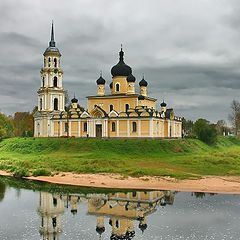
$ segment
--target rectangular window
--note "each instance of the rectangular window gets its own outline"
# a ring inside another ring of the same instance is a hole
[[[137,131],[137,126],[136,122],[133,122],[132,125],[132,131],[135,132]]]
[[[116,126],[115,122],[112,122],[112,132],[115,132],[116,130]]]
[[[84,132],[87,132],[87,122],[85,122],[84,125]]]
[[[65,123],[64,127],[65,125],[65,132],[68,132],[68,123]]]

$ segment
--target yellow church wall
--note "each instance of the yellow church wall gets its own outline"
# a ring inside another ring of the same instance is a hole
[[[149,135],[150,129],[150,125],[149,127],[150,123],[149,124],[150,120],[148,119],[144,120],[141,120],[141,133],[142,137],[148,137]]]
[[[120,119],[119,122],[119,137],[126,137],[127,135],[127,119]]]
[[[164,137],[167,138],[168,136],[168,121],[165,121],[164,124]]]
[[[141,105],[144,106],[148,106],[146,107],[150,108],[156,109],[156,102],[153,100],[147,99],[143,99],[145,100],[141,100]]]
[[[137,105],[137,96],[131,97],[122,97],[116,96],[115,98],[111,97],[111,98],[106,97],[98,98],[89,98],[88,103],[88,111],[90,112],[95,108],[95,104],[96,105],[100,107],[107,113],[111,112],[110,111],[110,105],[113,105],[113,109],[118,112],[125,112],[126,106],[126,104],[128,104],[130,108],[135,108]]]
[[[82,120],[80,124],[81,125],[80,130],[80,134],[82,137],[86,137],[87,136],[87,132],[85,131],[84,130],[84,123],[87,123],[88,125],[87,120]]]
[[[133,137],[138,137],[138,133],[139,129],[138,119],[133,119],[135,120],[131,120],[129,121],[130,125],[130,136]],[[137,127],[136,126],[136,130],[134,133],[133,128],[133,122],[135,122]]]
[[[60,135],[59,130],[59,123],[57,121],[53,121],[55,122],[52,124],[54,124],[53,129],[54,127],[54,136],[56,136]]]
[[[117,135],[117,121],[115,120],[110,120],[108,125],[108,129],[109,137],[116,137]],[[115,123],[115,131],[111,131],[113,130],[112,127],[112,123]]]
[[[180,122],[174,122],[175,126],[175,137],[182,137],[182,130],[181,132],[182,128],[182,123]]]
[[[76,121],[71,121],[71,134],[69,135],[76,137],[78,137],[78,122]]]

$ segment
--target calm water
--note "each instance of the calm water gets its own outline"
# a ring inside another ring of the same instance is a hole
[[[39,185],[35,183],[11,180],[8,178],[0,178],[0,240],[25,240],[46,239],[50,240],[67,239],[67,240],[76,239],[94,240],[101,239],[130,239],[143,240],[163,239],[172,240],[178,239],[191,240],[198,239],[205,240],[240,239],[240,195],[220,195],[176,192],[168,191],[134,192],[105,192],[101,190],[83,189],[78,188],[70,189],[61,188],[56,190],[54,185]]]

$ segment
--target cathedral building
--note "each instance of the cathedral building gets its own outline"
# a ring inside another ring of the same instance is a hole
[[[43,68],[41,70],[41,86],[38,91],[38,110],[34,116],[34,133],[35,137],[99,137],[148,138],[180,138],[182,135],[182,125],[181,118],[176,117],[172,108],[167,108],[167,104],[163,101],[158,108],[157,99],[148,96],[148,83],[144,77],[136,85],[136,79],[132,72],[132,68],[124,62],[124,53],[122,47],[119,53],[119,62],[111,68],[112,79],[109,85],[110,94],[106,93],[107,86],[106,81],[101,74],[96,82],[97,88],[97,95],[87,96],[87,110],[81,108],[75,96],[71,101],[70,107],[65,105],[65,91],[63,87],[63,73],[60,60],[61,54],[55,43],[54,36],[54,30],[52,24],[51,39],[48,47],[43,54],[44,58]]]

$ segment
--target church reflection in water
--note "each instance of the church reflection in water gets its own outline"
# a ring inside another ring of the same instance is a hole
[[[105,224],[109,224],[111,227],[111,233],[110,240],[125,239],[133,239],[135,235],[135,226],[138,226],[143,233],[147,228],[147,216],[155,212],[158,206],[164,206],[168,204],[172,205],[174,200],[174,192],[168,191],[151,191],[147,192],[131,192],[125,193],[121,192],[112,194],[113,193],[105,194],[71,194],[67,195],[53,194],[45,192],[40,192],[40,199],[38,212],[41,217],[41,222],[40,233],[44,240],[59,240],[62,230],[62,218],[65,208],[70,207],[73,214],[77,214],[78,204],[85,203],[88,205],[87,211],[89,215],[92,215],[96,217],[96,230],[100,237],[100,239],[105,230]]]

